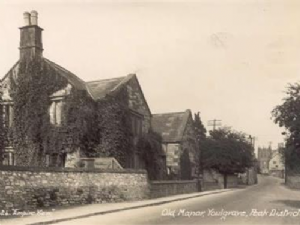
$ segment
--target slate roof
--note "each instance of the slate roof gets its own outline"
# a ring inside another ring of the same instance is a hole
[[[69,82],[71,84],[76,88],[80,90],[86,90],[86,87],[85,82],[78,77],[74,74],[64,68],[53,62],[45,58],[43,58],[45,62],[53,68],[62,76],[66,78]]]
[[[45,58],[43,58],[44,62],[50,66],[52,68],[56,70],[59,74],[67,79],[71,85],[80,90],[86,90],[86,86],[85,82],[78,77],[74,74],[64,68],[53,62]],[[3,78],[1,81],[2,81],[8,77],[11,73],[11,72],[15,67],[19,65],[20,62],[18,60],[17,62],[9,71]]]
[[[87,89],[93,98],[96,100],[103,98],[108,94],[118,90],[119,86],[120,87],[135,75],[129,75],[127,76],[122,77],[107,79],[94,81],[86,82],[86,85]]]
[[[178,142],[182,141],[183,136],[190,114],[191,116],[191,112],[190,110],[186,110],[185,112],[163,113],[165,114],[153,114],[151,125],[154,132],[158,133],[162,136],[163,142]]]
[[[134,74],[130,74],[126,76],[115,78],[99,80],[95,81],[87,82],[84,81],[74,74],[66,69],[55,63],[49,60],[50,59],[43,58],[44,62],[57,71],[61,76],[65,77],[72,86],[79,90],[87,90],[88,92],[94,100],[97,100],[103,98],[108,94],[116,91],[124,84],[132,78],[137,76]],[[12,70],[19,64],[19,60],[0,81],[0,82],[10,75]]]

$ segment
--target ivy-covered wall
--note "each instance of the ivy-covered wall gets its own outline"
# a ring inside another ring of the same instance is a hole
[[[50,96],[55,92],[65,87],[68,83],[66,79],[62,77],[53,69],[40,58],[28,61],[21,61],[19,65],[19,72],[17,77],[10,77],[10,95],[13,101],[13,124],[10,131],[11,138],[13,139],[13,146],[15,150],[15,154],[16,164],[22,166],[41,166],[45,165],[45,156],[50,147],[49,137],[51,136],[56,128],[50,124],[50,117],[48,112],[51,102]]]
[[[117,92],[95,101],[86,90],[78,90],[63,76],[40,57],[33,60],[19,62],[8,74],[5,80],[5,95],[6,101],[12,101],[14,111],[12,127],[9,132],[15,152],[16,166],[36,166],[43,167],[47,165],[48,158],[52,159],[50,166],[59,167],[63,166],[63,161],[75,156],[80,157],[114,157],[126,168],[136,168],[131,159],[138,158],[140,164],[151,173],[151,178],[159,179],[165,176],[165,159],[160,146],[160,140],[154,136],[150,129],[151,113],[135,76],[122,85]],[[51,123],[49,108],[56,98],[61,97],[61,121],[58,125]],[[135,114],[142,118],[142,134],[134,134],[132,130],[132,118]],[[69,162],[77,162],[73,159],[68,161],[68,166],[72,166]],[[140,144],[146,139],[148,144]],[[141,150],[141,146],[146,147]]]

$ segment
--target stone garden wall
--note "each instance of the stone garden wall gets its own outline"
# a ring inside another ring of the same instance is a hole
[[[224,188],[224,176],[216,171],[212,169],[210,170],[204,170],[203,175],[203,190],[205,191],[209,190],[222,189]],[[238,179],[237,175],[228,175],[227,178],[227,188],[236,188],[238,185]]]
[[[146,199],[149,197],[148,179],[145,171],[127,170],[116,171],[95,169],[91,170],[63,168],[26,168],[22,167],[0,166],[0,209],[10,210],[15,209],[24,210],[58,206],[76,205],[94,203],[116,202]]]
[[[257,184],[258,181],[256,180],[258,179],[257,176],[257,172],[255,168],[254,167],[250,167],[252,168],[247,169],[245,173],[241,174],[238,175],[238,182],[239,184],[248,185],[252,185]]]
[[[291,188],[300,189],[300,174],[290,174],[286,176],[286,185]]]
[[[150,185],[151,194],[150,197],[153,198],[163,197],[173,195],[184,194],[196,192],[200,189],[198,189],[198,184],[197,180],[172,180],[168,181],[152,181]]]

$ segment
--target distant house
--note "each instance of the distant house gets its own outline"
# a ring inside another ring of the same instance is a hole
[[[269,174],[269,163],[272,156],[272,150],[269,146],[269,148],[260,148],[259,146],[258,151],[258,160],[260,173],[265,174]]]
[[[282,160],[282,157],[278,149],[272,151],[272,156],[269,162],[269,171],[270,175],[282,178],[284,178],[284,174],[285,168],[284,164]]]
[[[148,133],[151,125],[151,112],[143,93],[137,77],[134,73],[123,77],[86,82],[81,79],[71,72],[55,63],[43,57],[43,52],[42,33],[43,29],[38,26],[38,15],[36,11],[32,11],[31,13],[25,12],[24,17],[25,25],[19,29],[21,38],[20,45],[20,58],[14,66],[9,71],[0,82],[0,93],[3,92],[2,98],[0,95],[1,115],[3,119],[3,126],[8,128],[13,125],[14,111],[14,101],[10,94],[12,81],[16,81],[19,75],[19,68],[22,61],[37,58],[45,65],[61,77],[67,81],[66,87],[50,95],[51,102],[48,113],[51,125],[54,129],[61,127],[64,122],[63,108],[65,104],[65,100],[72,90],[79,90],[85,93],[92,101],[96,102],[103,99],[119,99],[128,113],[130,118],[132,137],[132,142],[136,145],[140,136]],[[72,166],[72,162],[75,162],[77,157],[86,157],[81,154],[83,149],[79,149],[74,152],[70,152],[66,149],[59,149],[59,152],[54,152],[58,149],[43,149],[43,155],[39,156],[41,164],[49,166]],[[10,165],[22,165],[22,161],[15,157],[15,151],[11,143],[6,143],[3,163]],[[126,168],[144,168],[143,162],[134,148],[131,154],[122,166]]]
[[[166,113],[162,114],[154,114],[152,120],[152,127],[153,131],[161,135],[162,139],[162,143],[163,149],[166,154],[167,168],[169,177],[176,179],[189,179],[196,174],[197,166],[197,158],[198,146],[191,110],[187,110],[183,112]]]

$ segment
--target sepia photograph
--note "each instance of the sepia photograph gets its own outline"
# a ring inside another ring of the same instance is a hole
[[[0,0],[0,225],[167,225],[171,224],[224,225],[297,225],[300,220],[300,0]]]

